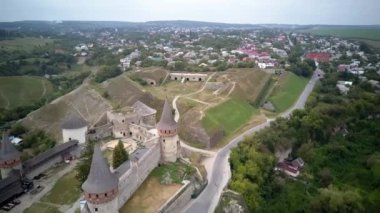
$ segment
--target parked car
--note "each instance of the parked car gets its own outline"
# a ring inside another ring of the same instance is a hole
[[[10,202],[13,203],[14,205],[18,205],[22,202],[20,200],[16,199]]]

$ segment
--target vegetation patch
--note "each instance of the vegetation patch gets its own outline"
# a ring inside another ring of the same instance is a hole
[[[56,213],[61,213],[58,209],[58,208],[51,206],[47,204],[39,203],[33,203],[30,207],[24,210],[24,213]]]
[[[159,178],[160,182],[161,183],[165,184],[169,184],[174,183],[181,184],[185,177],[194,173],[194,169],[190,166],[180,162],[176,162],[174,163],[166,164],[155,168],[152,172],[151,174],[154,178],[155,177]]]
[[[42,197],[41,201],[46,202],[63,205],[64,204],[71,204],[76,201],[79,197],[81,193],[80,189],[78,188],[79,184],[79,181],[75,178],[76,172],[74,170],[70,172],[61,177],[55,184],[51,191],[47,193],[44,197]]]
[[[277,84],[269,98],[269,99],[275,107],[277,112],[282,112],[291,107],[296,101],[302,92],[308,82],[308,80],[309,79],[298,76],[291,72],[289,72],[286,76],[279,80]]]
[[[0,108],[10,109],[26,105],[33,103],[50,94],[53,92],[53,87],[51,83],[47,80],[43,78],[38,77],[20,76],[14,76],[10,77],[0,77]]]
[[[202,124],[208,133],[212,133],[214,131],[218,129],[223,128],[225,132],[225,135],[229,135],[239,128],[244,124],[249,121],[253,114],[258,113],[258,109],[253,107],[247,102],[236,99],[230,99],[214,107],[207,110],[203,119],[202,120]]]
[[[32,48],[45,46],[47,45],[54,42],[54,40],[53,39],[45,38],[27,37],[23,37],[25,38],[17,38],[9,40],[1,40],[0,43],[0,50],[4,50],[8,51],[19,50],[30,51],[34,49]]]
[[[366,29],[360,28],[362,29],[354,28],[316,28],[318,29],[313,29],[306,31],[314,34],[321,35],[327,35],[340,37],[349,38],[357,38],[373,40],[380,40],[380,29],[370,28]]]

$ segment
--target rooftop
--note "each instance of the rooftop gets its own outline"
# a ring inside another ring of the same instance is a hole
[[[77,116],[71,115],[67,117],[67,119],[63,122],[61,127],[64,129],[77,129],[88,126],[87,125],[87,123],[81,116]]]
[[[111,173],[109,166],[103,156],[99,146],[97,143],[94,148],[94,151],[92,159],[90,171],[86,181],[83,183],[82,188],[85,192],[90,193],[98,194],[107,192],[117,188],[118,186],[118,178],[115,174]]]
[[[167,130],[172,129],[176,129],[177,127],[177,123],[175,122],[173,113],[172,108],[170,105],[169,101],[166,98],[162,114],[160,120],[157,124],[157,128],[160,129]]]
[[[137,113],[142,116],[148,116],[156,113],[157,111],[155,109],[151,108],[142,102],[140,101],[136,101],[138,102],[135,102],[132,106]]]

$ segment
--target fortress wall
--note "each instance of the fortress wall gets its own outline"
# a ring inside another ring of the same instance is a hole
[[[183,186],[178,190],[176,194],[175,194],[164,204],[163,204],[157,212],[162,213],[171,213],[180,212],[188,203],[191,199],[191,195],[192,195],[194,189],[193,184],[189,181],[185,180]]]
[[[158,166],[161,156],[160,147],[157,142],[154,146],[150,147],[148,151],[137,161],[131,161],[131,167],[124,175],[120,177],[119,182],[119,200],[118,207],[121,208],[128,200],[148,176],[153,169]]]

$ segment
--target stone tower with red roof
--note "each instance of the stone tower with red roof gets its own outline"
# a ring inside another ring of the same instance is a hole
[[[160,137],[161,153],[161,160],[163,163],[168,162],[174,162],[177,160],[178,154],[179,141],[177,133],[177,123],[174,119],[174,116],[173,111],[168,100],[165,100],[165,102],[164,106],[160,120],[157,124],[157,130]]]

